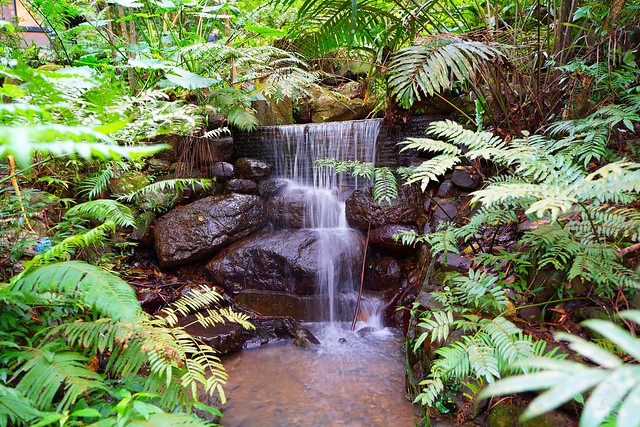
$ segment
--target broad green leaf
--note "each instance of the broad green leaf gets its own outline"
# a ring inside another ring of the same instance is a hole
[[[181,87],[188,89],[197,89],[210,87],[218,82],[216,79],[207,78],[178,67],[173,67],[171,73],[165,74],[165,78],[171,82]]]

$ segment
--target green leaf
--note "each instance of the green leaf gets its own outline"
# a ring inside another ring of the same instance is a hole
[[[218,80],[204,77],[178,67],[173,67],[170,73],[166,73],[165,76],[169,81],[181,87],[188,89],[194,89],[207,88],[219,82]]]
[[[251,32],[268,37],[285,37],[289,34],[286,30],[271,28],[258,25],[246,24],[245,29]]]

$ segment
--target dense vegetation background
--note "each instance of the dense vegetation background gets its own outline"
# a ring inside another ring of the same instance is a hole
[[[638,138],[640,127],[640,18],[637,1],[378,1],[311,0],[274,2],[141,0],[86,1],[27,0],[25,6],[47,31],[51,47],[24,46],[17,22],[0,22],[0,146],[2,194],[0,248],[0,425],[208,425],[218,410],[201,402],[204,396],[223,396],[224,371],[212,349],[188,336],[177,324],[178,317],[210,307],[199,321],[210,324],[226,319],[250,327],[245,317],[222,307],[219,294],[207,288],[196,298],[179,300],[157,317],[143,313],[131,287],[118,276],[131,244],[117,237],[133,225],[142,210],[162,212],[168,204],[141,206],[142,196],[212,184],[209,180],[168,179],[113,198],[101,198],[109,180],[122,171],[141,169],[144,157],[166,148],[167,135],[184,135],[188,139],[225,135],[233,128],[249,130],[258,123],[250,101],[262,98],[303,100],[311,96],[313,87],[328,79],[358,80],[363,98],[376,100],[373,113],[400,127],[406,116],[423,112],[434,102],[450,106],[458,120],[433,123],[426,137],[413,139],[404,145],[432,154],[421,166],[391,171],[351,164],[334,166],[376,176],[380,202],[395,196],[395,177],[426,188],[457,164],[491,176],[473,196],[478,208],[466,219],[445,223],[428,235],[406,234],[400,237],[407,244],[427,244],[433,254],[463,253],[474,259],[470,273],[443,276],[438,309],[426,311],[418,304],[409,308],[422,329],[407,345],[417,353],[431,342],[443,343],[415,397],[425,415],[446,407],[447,391],[462,390],[472,403],[493,395],[545,389],[524,415],[536,416],[573,399],[579,403],[582,425],[640,425],[640,414],[635,410],[640,392],[640,343],[634,335],[640,318],[635,293],[639,283],[637,267],[640,234]],[[586,299],[601,310],[579,328],[568,303]],[[551,337],[538,334],[541,324],[569,332],[555,335],[572,349],[564,360]],[[494,244],[500,231],[528,222],[507,249]],[[546,310],[538,319],[524,321],[518,313],[531,306]]]

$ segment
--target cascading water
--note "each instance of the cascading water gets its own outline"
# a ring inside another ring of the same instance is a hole
[[[318,159],[353,160],[375,163],[375,144],[380,126],[380,120],[362,120],[358,121],[279,127],[279,138],[274,142],[275,166],[276,175],[288,181],[288,185],[282,190],[281,196],[285,200],[302,200],[302,220],[298,222],[302,227],[315,230],[321,265],[317,276],[317,292],[323,299],[321,306],[323,319],[331,322],[350,320],[349,316],[353,316],[360,279],[359,269],[344,264],[344,260],[362,259],[364,247],[362,236],[356,233],[348,226],[345,214],[345,199],[363,181],[343,174],[335,174],[330,168],[315,166]],[[370,326],[382,328],[381,312],[382,305],[379,300],[366,297],[361,302],[361,312]]]
[[[287,345],[265,346],[244,351],[224,361],[231,378],[226,388],[228,401],[223,411],[222,424],[228,427],[256,426],[275,427],[303,426],[312,427],[339,426],[412,426],[418,423],[410,402],[404,398],[404,354],[401,349],[403,340],[399,332],[383,326],[383,302],[376,298],[363,296],[360,306],[361,320],[355,333],[348,328],[355,311],[365,244],[362,234],[348,227],[345,214],[345,200],[356,187],[365,183],[344,175],[335,175],[330,169],[316,167],[315,160],[326,158],[374,162],[375,144],[380,124],[377,120],[277,127],[268,129],[274,143],[276,175],[287,181],[287,185],[270,200],[277,208],[272,217],[273,233],[290,233],[293,237],[315,232],[317,238],[308,240],[318,246],[312,251],[319,259],[315,283],[323,322],[305,324],[321,343],[311,351]],[[283,229],[305,229],[303,233]]]

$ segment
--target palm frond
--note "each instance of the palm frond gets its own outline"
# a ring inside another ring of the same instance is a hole
[[[455,82],[463,82],[473,78],[478,69],[503,55],[498,47],[491,44],[464,40],[457,37],[448,36],[430,39],[423,44],[412,45],[399,50],[394,55],[390,64],[391,74],[388,83],[391,93],[399,102],[403,108],[410,108],[414,103],[443,90],[450,89]]]

